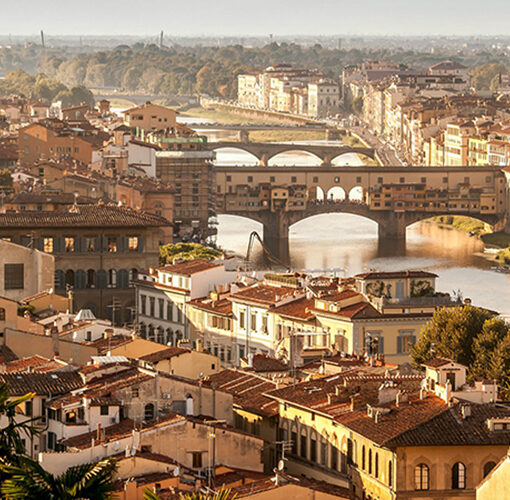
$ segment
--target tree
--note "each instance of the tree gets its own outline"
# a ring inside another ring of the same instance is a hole
[[[12,187],[13,183],[12,177],[10,172],[7,168],[3,168],[5,169],[0,170],[0,187],[6,187],[8,188]]]
[[[180,496],[181,500],[235,500],[238,494],[232,494],[231,489],[222,489],[214,493],[191,492],[184,494],[181,493]],[[147,488],[144,492],[144,500],[160,500],[160,498],[157,494]]]
[[[456,361],[467,366],[470,380],[481,378],[495,380],[503,387],[506,395],[510,397],[510,326],[503,319],[496,317],[490,311],[470,306],[466,306],[459,308],[444,308],[435,312],[431,321],[424,327],[420,340],[414,347],[411,354],[415,367],[419,368],[422,363],[434,357],[445,357]]]
[[[0,416],[4,422],[6,419],[6,425],[0,428],[0,459],[5,462],[16,462],[21,456],[25,454],[25,447],[24,440],[28,437],[32,437],[38,433],[38,429],[33,424],[39,419],[35,418],[22,420],[17,413],[17,408],[34,397],[35,393],[28,393],[23,396],[9,400],[10,396],[8,385],[4,383],[0,383]]]
[[[443,308],[435,312],[431,320],[422,329],[420,339],[411,352],[411,356],[416,367],[420,367],[422,363],[434,357],[443,357],[455,360],[469,368],[474,362],[473,344],[476,337],[482,332],[485,322],[493,318],[494,314],[487,310],[467,305],[462,307],[453,307]]]
[[[200,259],[212,260],[221,256],[223,252],[197,243],[178,243],[176,244],[169,244],[160,246],[160,259],[161,265],[171,264],[175,258],[180,258],[185,260]]]
[[[362,96],[358,96],[353,100],[352,104],[352,108],[355,114],[359,116],[362,114],[363,108],[363,98]]]
[[[116,466],[114,459],[106,459],[94,464],[86,464],[68,468],[61,476],[55,476],[45,471],[38,462],[26,457],[20,457],[19,463],[15,465],[0,465],[0,469],[10,477],[2,482],[1,493],[9,499],[58,500],[85,499],[101,500],[111,498],[111,494],[115,489],[113,477]]]

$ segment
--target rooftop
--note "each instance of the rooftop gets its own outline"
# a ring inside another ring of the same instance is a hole
[[[187,276],[189,276],[211,269],[222,266],[222,264],[208,260],[202,259],[194,259],[170,265],[164,266],[157,269],[160,271]]]
[[[0,382],[8,383],[11,396],[20,396],[28,393],[33,392],[37,395],[49,395],[64,394],[83,386],[83,380],[77,372],[59,372],[57,373],[14,373],[0,374]]]

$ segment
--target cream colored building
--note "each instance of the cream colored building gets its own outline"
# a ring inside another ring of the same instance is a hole
[[[132,128],[138,128],[146,131],[155,130],[159,130],[176,127],[176,122],[177,112],[170,108],[148,102],[143,105],[131,108],[123,112],[126,125]]]

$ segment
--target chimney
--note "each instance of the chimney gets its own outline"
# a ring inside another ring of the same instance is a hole
[[[374,418],[374,420],[376,424],[379,423],[380,417],[380,413],[379,411],[375,411]]]
[[[425,388],[422,387],[420,390],[420,400],[423,400],[425,396]]]
[[[471,406],[468,404],[463,404],[461,408],[461,416],[464,420],[470,416],[471,416]]]
[[[327,394],[328,405],[329,404],[333,403],[332,402],[332,394]]]

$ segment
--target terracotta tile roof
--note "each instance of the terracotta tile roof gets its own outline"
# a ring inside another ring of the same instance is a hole
[[[187,418],[176,414],[171,414],[166,417],[160,418],[159,421],[153,421],[145,423],[136,422],[130,419],[125,419],[118,423],[104,428],[105,436],[105,442],[115,441],[132,435],[133,429],[142,430],[160,428],[178,421],[185,421]],[[70,448],[85,449],[90,448],[92,439],[96,439],[97,431],[90,432],[75,436],[63,441],[62,444]]]
[[[382,313],[381,313],[369,303],[365,302],[360,302],[358,303],[349,305],[337,311],[323,310],[324,309],[314,308],[313,310],[316,315],[322,314],[325,315],[330,315],[338,317],[342,317],[352,319],[372,319],[384,317]],[[395,317],[398,315],[394,315]]]
[[[246,371],[261,372],[275,372],[288,371],[289,369],[288,365],[282,361],[272,357],[269,357],[263,354],[254,354],[252,361],[252,367],[245,367],[242,369]],[[243,358],[243,362],[248,362],[247,358]]]
[[[414,446],[451,446],[474,445],[507,445],[510,441],[510,430],[490,430],[487,424],[487,420],[493,418],[503,418],[510,419],[510,407],[503,407],[492,404],[469,404],[471,414],[465,418],[462,418],[462,403],[458,402],[450,408],[443,404],[446,409],[442,412],[424,421],[418,422],[422,418],[416,417],[411,428],[402,432],[385,442],[385,446],[389,447]],[[386,415],[379,421],[384,425]]]
[[[441,358],[437,357],[439,358],[434,358],[422,363],[425,366],[433,368],[437,368],[445,365],[451,363],[457,363],[454,361],[449,359],[443,358]]]
[[[264,395],[265,392],[273,390],[277,387],[276,383],[261,377],[241,371],[229,369],[209,376],[208,380],[203,382],[217,389],[232,394],[234,398],[234,405],[245,410],[266,416],[273,416],[278,414],[278,403]]]
[[[391,381],[400,389],[416,391],[420,386],[423,375],[399,376],[388,376],[384,374],[374,375],[368,375],[360,368],[347,369],[341,373],[303,382],[297,385],[271,391],[266,393],[268,397],[305,407],[312,411],[321,413],[336,419],[345,413],[350,411],[351,398],[356,398],[356,406],[377,403],[379,395],[378,390],[382,383]]]
[[[75,196],[71,193],[53,193],[31,192],[23,192],[12,195],[11,197],[5,199],[4,203],[50,203],[62,205],[71,205],[75,202]],[[96,199],[84,196],[77,196],[76,201],[79,204],[95,204],[97,200]]]
[[[86,341],[82,343],[97,348],[99,354],[105,354],[110,350],[133,341],[133,339],[131,336],[119,335],[113,335],[107,338],[100,338],[94,341]],[[68,334],[68,331],[64,332]]]
[[[10,392],[12,396],[19,396],[30,392],[34,392],[38,395],[52,395],[65,394],[82,386],[83,382],[79,374],[75,372],[59,372],[57,373],[18,373],[0,374],[0,381],[8,384]]]
[[[300,319],[303,320],[310,320],[314,318],[314,314],[310,311],[313,309],[315,300],[304,297],[283,305],[274,308],[273,312],[282,316]]]
[[[211,269],[222,266],[222,264],[216,263],[212,261],[203,259],[194,259],[179,263],[165,266],[158,268],[159,271],[162,271],[186,276],[190,276],[194,274],[199,273]]]
[[[0,364],[5,364],[14,360],[18,359],[17,357],[11,349],[5,345],[0,345]]]
[[[170,222],[162,217],[128,208],[109,205],[83,205],[78,208],[78,213],[54,211],[43,212],[35,211],[25,211],[17,213],[8,213],[0,214],[0,227],[25,227],[29,228],[50,227],[152,227],[171,226]]]
[[[59,361],[46,358],[39,355],[32,356],[12,361],[6,364],[6,373],[19,372],[36,372],[41,373],[59,370],[66,366],[66,363]]]
[[[188,305],[193,307],[199,309],[212,312],[221,315],[232,316],[232,302],[226,298],[221,298],[218,300],[213,301],[213,300],[209,298],[203,299],[197,299],[189,301]]]
[[[140,360],[152,363],[156,363],[162,360],[168,359],[179,356],[186,353],[190,353],[192,349],[188,349],[172,346],[165,349],[160,350],[153,353],[147,354],[139,358]]]
[[[273,286],[261,283],[258,283],[252,286],[247,287],[230,295],[230,300],[236,301],[242,301],[255,302],[264,305],[272,306],[284,298],[294,296],[296,289],[287,287]]]

